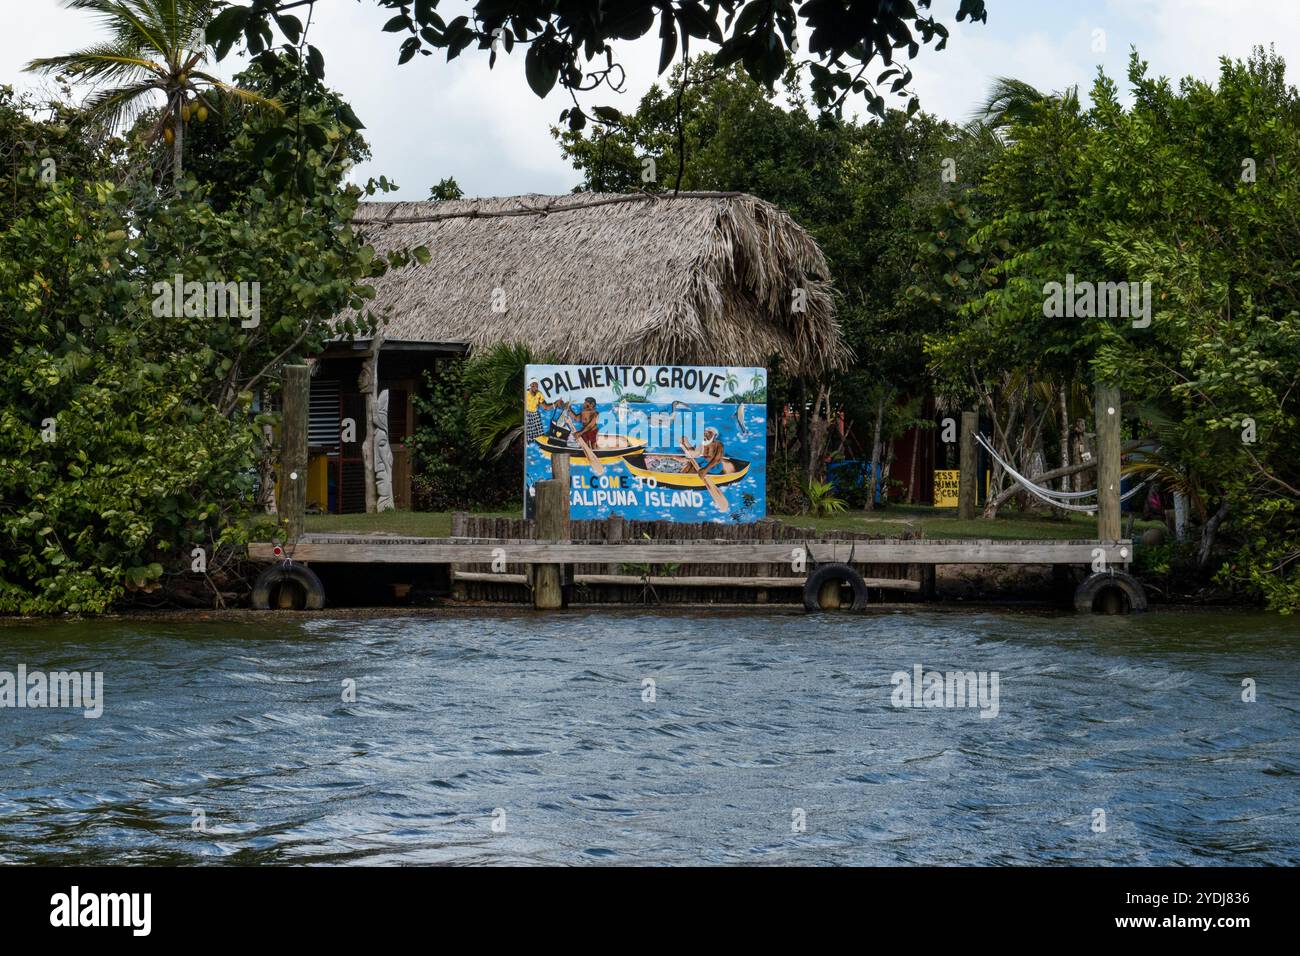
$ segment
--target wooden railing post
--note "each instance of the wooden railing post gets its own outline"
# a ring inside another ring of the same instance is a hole
[[[1095,413],[1097,440],[1098,520],[1098,539],[1104,541],[1118,540],[1121,535],[1121,480],[1120,476],[1121,456],[1121,413],[1119,388],[1098,383],[1095,388]]]
[[[961,416],[958,506],[958,519],[963,520],[973,520],[976,516],[977,494],[977,479],[978,462],[975,438],[978,427],[978,413],[973,411],[963,411]]]
[[[307,486],[310,368],[305,365],[285,365],[283,379],[279,484],[280,490],[279,513],[286,523],[288,543],[295,542],[304,533]]]
[[[568,542],[569,538],[569,489],[567,484],[555,479],[538,481],[535,486],[535,538],[539,540]],[[533,600],[535,608],[541,610],[561,609],[564,605],[563,580],[563,564],[537,564],[533,573]]]

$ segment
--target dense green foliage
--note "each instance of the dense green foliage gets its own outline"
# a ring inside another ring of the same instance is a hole
[[[621,92],[626,75],[617,60],[616,44],[656,32],[660,42],[660,74],[679,56],[687,60],[692,42],[714,47],[720,66],[739,65],[751,79],[772,89],[797,48],[796,27],[800,19],[808,32],[806,59],[801,57],[816,104],[823,110],[837,111],[849,96],[860,97],[874,115],[885,115],[887,96],[907,99],[909,113],[918,106],[908,90],[913,74],[896,59],[917,57],[923,44],[943,50],[949,34],[946,26],[925,13],[931,0],[856,0],[852,3],[830,3],[823,0],[566,0],[476,0],[468,14],[446,19],[439,13],[440,0],[375,0],[378,7],[391,13],[382,30],[402,36],[396,60],[400,64],[440,49],[449,61],[472,47],[486,54],[490,65],[519,46],[524,50],[525,73],[530,89],[543,98],[557,85],[574,97],[574,104],[560,115],[574,131],[585,127],[589,118],[575,94],[603,87]],[[253,0],[228,4],[212,22],[206,35],[222,58],[237,44],[269,72],[279,60],[307,58],[319,80],[324,75],[323,55],[305,42],[305,26],[296,13],[316,14],[315,5],[307,0]],[[982,23],[987,19],[984,0],[960,0],[954,19]],[[601,123],[618,117],[616,109],[597,106],[591,111]],[[277,45],[277,31],[288,41]]]
[[[1224,61],[1216,86],[1188,79],[1176,89],[1166,80],[1151,79],[1135,54],[1128,73],[1135,104],[1125,109],[1111,80],[1098,78],[1088,110],[1071,97],[1046,98],[1010,124],[1011,142],[987,169],[949,259],[965,265],[960,274],[930,270],[949,279],[957,322],[931,341],[931,355],[955,387],[989,380],[1011,369],[1053,380],[1111,381],[1122,388],[1135,437],[1150,436],[1159,444],[1141,467],[1189,494],[1202,530],[1199,565],[1208,568],[1216,534],[1230,545],[1218,579],[1262,596],[1278,609],[1300,609],[1300,387],[1300,306],[1296,270],[1300,236],[1293,212],[1300,197],[1293,174],[1300,165],[1300,103],[1279,59],[1259,52],[1246,63]],[[1077,281],[1151,283],[1150,314],[1104,315],[1099,307],[1074,317],[1047,314],[1048,283],[1064,283],[1071,274]]]
[[[595,18],[589,4],[475,3],[472,16],[441,21],[437,2],[375,1],[394,13],[384,29],[402,35],[400,61],[441,48],[450,59],[476,43],[491,59],[521,44],[532,89],[617,87],[612,42],[659,30],[662,72],[681,55],[666,88],[653,87],[630,116],[573,105],[555,135],[591,190],[737,190],[781,205],[820,242],[832,271],[839,319],[856,358],[848,370],[819,381],[793,381],[774,368],[766,397],[778,444],[768,475],[770,511],[835,508],[825,461],[850,455],[888,466],[890,438],[921,419],[921,398],[937,394],[947,413],[978,406],[999,449],[1026,473],[1086,468],[1092,382],[1120,385],[1129,436],[1146,441],[1131,467],[1190,500],[1198,542],[1147,562],[1178,578],[1215,574],[1220,585],[1284,611],[1300,609],[1300,255],[1300,100],[1274,55],[1223,63],[1217,83],[1152,79],[1135,54],[1129,68],[1132,106],[1100,75],[1086,104],[1073,89],[1049,96],[1011,78],[996,82],[982,121],[961,129],[910,109],[886,114],[881,84],[906,97],[909,73],[890,58],[947,33],[908,4],[864,3],[850,22],[841,3],[604,3]],[[107,47],[44,62],[118,85],[83,109],[29,102],[0,87],[0,612],[95,611],[188,570],[193,549],[228,552],[246,537],[270,479],[270,405],[282,364],[313,355],[334,332],[328,321],[352,309],[344,332],[369,330],[367,279],[412,258],[398,252],[380,262],[349,225],[360,190],[342,185],[349,167],[369,154],[350,107],[322,84],[325,63],[302,22],[275,0],[228,5],[206,32],[199,29],[217,6],[201,0],[161,4],[80,2],[122,20]],[[499,349],[443,367],[418,402],[416,500],[426,508],[499,507],[518,502],[524,349]],[[1150,283],[1149,312],[1068,314],[1049,307],[1051,283]],[[215,314],[209,306],[165,308],[176,275],[186,283],[256,283],[257,315]],[[208,37],[223,56],[239,41],[252,61],[231,87],[182,66]],[[809,95],[787,49],[796,13],[812,27]],[[131,10],[163,17],[173,42],[150,44],[131,23]],[[876,120],[846,120],[839,109],[848,95],[863,95]],[[689,58],[687,36],[713,44],[717,55]],[[982,19],[983,4],[962,0],[958,18]],[[460,186],[445,178],[429,195],[456,199]],[[876,58],[889,67],[876,78],[859,69]],[[865,484],[850,504],[873,506]]]
[[[519,398],[524,386],[507,375],[505,385],[493,380],[493,372],[501,366],[479,360],[441,360],[436,368],[425,373],[424,392],[414,398],[418,425],[411,442],[416,466],[413,481],[416,507],[420,510],[439,511],[521,507],[522,469],[521,435],[522,411]],[[483,406],[482,395],[499,389],[513,387],[507,403],[494,403],[495,415]],[[479,422],[480,432],[474,429],[474,420]]]
[[[139,155],[141,147],[94,134],[84,114],[57,106],[52,119],[34,120],[35,106],[0,93],[0,151],[13,158],[0,228],[0,506],[0,611],[102,611],[129,590],[155,588],[161,576],[190,571],[192,548],[203,547],[208,558],[245,537],[264,449],[262,390],[275,388],[282,362],[312,354],[331,333],[326,321],[349,306],[362,307],[370,290],[365,281],[384,267],[350,230],[358,191],[334,189],[347,162],[346,151],[313,151],[303,167],[322,184],[308,200],[275,192],[266,169],[249,176],[247,166],[207,164],[214,181],[183,177],[175,190],[158,182]],[[181,311],[155,285],[171,286],[179,274],[185,283],[245,283],[244,311],[215,315],[204,296],[183,298]],[[250,130],[237,131],[222,148],[238,148]]]

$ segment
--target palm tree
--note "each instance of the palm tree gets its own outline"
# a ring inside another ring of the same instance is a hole
[[[524,396],[527,365],[549,362],[549,358],[538,358],[526,345],[515,343],[500,343],[470,359],[465,366],[463,381],[468,395],[467,412],[467,426],[470,437],[481,453],[492,458],[501,457],[524,433]]]
[[[1005,139],[1010,129],[1020,123],[1032,122],[1038,111],[1045,106],[1059,106],[1070,112],[1077,112],[1079,105],[1078,88],[1074,85],[1059,93],[1044,93],[1025,81],[1010,77],[996,77],[983,104],[976,110],[972,125],[967,128],[968,134],[977,135],[979,126],[992,131]]]
[[[171,147],[173,182],[179,181],[183,171],[183,129],[192,113],[202,122],[210,108],[215,110],[214,91],[254,107],[283,113],[279,102],[231,85],[200,69],[209,59],[204,34],[216,3],[212,0],[64,0],[67,8],[97,13],[110,34],[109,40],[67,55],[34,59],[24,68],[28,71],[60,75],[104,85],[89,97],[83,108],[86,119],[103,122],[111,129],[125,127],[161,93],[165,102],[158,119],[144,139],[150,145],[161,136]]]

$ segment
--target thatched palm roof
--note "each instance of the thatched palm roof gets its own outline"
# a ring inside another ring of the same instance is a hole
[[[826,261],[813,239],[785,213],[771,204],[744,194],[685,194],[675,197],[578,194],[560,197],[530,196],[437,202],[363,202],[356,213],[356,225],[379,252],[424,245],[433,256],[427,264],[394,270],[377,280],[374,308],[389,317],[383,333],[387,341],[467,343],[472,350],[503,342],[527,343],[535,353],[574,363],[765,365],[776,355],[788,371],[811,373],[842,365],[848,356],[833,314]]]

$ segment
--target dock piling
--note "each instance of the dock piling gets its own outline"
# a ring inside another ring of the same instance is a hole
[[[963,520],[973,520],[976,516],[977,492],[977,458],[975,436],[978,429],[978,413],[973,411],[963,411],[961,416],[959,480],[958,497],[958,519]]]
[[[535,486],[535,504],[536,510],[535,539],[551,542],[569,542],[569,484],[554,478],[537,482]],[[536,564],[533,575],[533,601],[535,609],[542,610],[561,609],[564,605],[563,576],[563,564]]]
[[[288,543],[296,542],[304,533],[307,484],[310,369],[307,365],[285,365],[283,381],[279,487],[280,491],[279,513],[286,522]]]
[[[1120,538],[1121,530],[1120,499],[1121,495],[1120,467],[1121,463],[1121,419],[1120,392],[1118,388],[1098,383],[1095,389],[1095,413],[1097,437],[1098,539],[1102,541],[1115,541]]]

